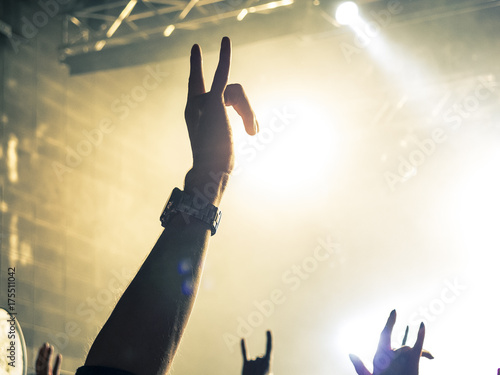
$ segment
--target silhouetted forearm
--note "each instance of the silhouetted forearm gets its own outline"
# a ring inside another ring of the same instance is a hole
[[[210,231],[206,224],[188,216],[177,214],[167,225],[151,252],[117,304],[111,315],[93,343],[85,364],[90,365],[111,367],[126,370],[138,375],[148,375],[166,373],[181,339],[183,330],[188,320],[194,301],[210,236]],[[210,201],[215,204],[219,204],[226,181],[218,181],[219,193]],[[180,262],[193,265],[191,274],[180,274],[178,269]],[[196,186],[187,182],[184,191],[191,192],[195,189],[203,189],[201,178]],[[186,282],[194,288],[190,294],[182,285]]]

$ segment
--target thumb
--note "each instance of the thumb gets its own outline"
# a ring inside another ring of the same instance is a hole
[[[232,106],[240,116],[242,118],[246,131],[250,135],[255,135],[259,130],[259,125],[255,115],[248,99],[244,91],[243,87],[239,84],[230,84],[226,86],[224,93],[224,100],[226,106]]]
[[[426,350],[422,350],[421,356],[429,359],[434,359],[433,355],[428,351]]]
[[[360,358],[353,354],[349,354],[350,359],[353,364],[358,375],[371,375],[371,374],[367,369],[363,363],[360,359]]]

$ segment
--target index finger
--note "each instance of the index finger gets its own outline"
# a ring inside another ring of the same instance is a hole
[[[396,312],[395,310],[391,311],[391,312],[386,324],[381,334],[379,343],[378,350],[385,351],[389,351],[392,349],[391,346],[391,337],[393,328],[395,324],[396,318]]]
[[[194,44],[191,50],[190,63],[190,74],[188,84],[188,98],[199,95],[204,94],[205,92],[203,73],[202,64],[202,57],[200,45]]]
[[[272,338],[271,331],[267,331],[266,333],[267,337],[267,341],[265,357],[268,358],[270,358],[271,353],[272,349]]]
[[[230,64],[231,56],[231,43],[229,37],[224,37],[222,40],[221,45],[219,61],[218,66],[215,73],[211,88],[211,92],[215,93],[222,96],[228,81]]]
[[[247,360],[247,355],[246,351],[245,340],[243,339],[241,339],[241,349],[244,362],[248,361]]]

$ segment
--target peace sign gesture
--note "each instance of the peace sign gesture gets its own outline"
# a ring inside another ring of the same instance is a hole
[[[234,155],[232,134],[225,106],[233,106],[243,120],[247,134],[254,135],[258,130],[258,124],[252,109],[241,85],[237,84],[228,85],[231,56],[231,43],[228,37],[223,37],[221,45],[219,61],[210,90],[206,93],[203,73],[201,48],[196,44],[192,47],[190,62],[190,74],[188,88],[188,98],[185,110],[185,115],[193,156],[193,167],[186,178],[186,185],[193,178],[198,181],[208,174],[229,174],[234,166]]]
[[[242,375],[266,375],[270,373],[270,368],[272,345],[272,340],[271,331],[266,331],[267,339],[266,352],[264,356],[248,360],[247,355],[246,348],[244,339],[241,340],[241,345],[243,360],[243,364]]]
[[[425,326],[421,322],[416,342],[413,348],[404,346],[396,350],[391,349],[391,338],[392,332],[396,319],[396,312],[394,309],[390,315],[380,337],[379,344],[373,362],[374,370],[373,375],[418,375],[419,361],[421,356],[426,358],[433,359],[433,357],[429,352],[422,349],[425,335]],[[372,375],[367,369],[360,359],[351,353],[350,358],[358,375]]]

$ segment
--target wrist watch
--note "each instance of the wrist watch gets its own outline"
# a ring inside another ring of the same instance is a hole
[[[174,188],[169,199],[166,204],[160,217],[161,225],[165,228],[167,224],[176,213],[182,213],[193,217],[207,224],[211,231],[212,237],[216,232],[220,223],[221,217],[221,211],[213,205],[209,203],[200,203],[198,198],[195,203],[195,197],[177,188]]]

